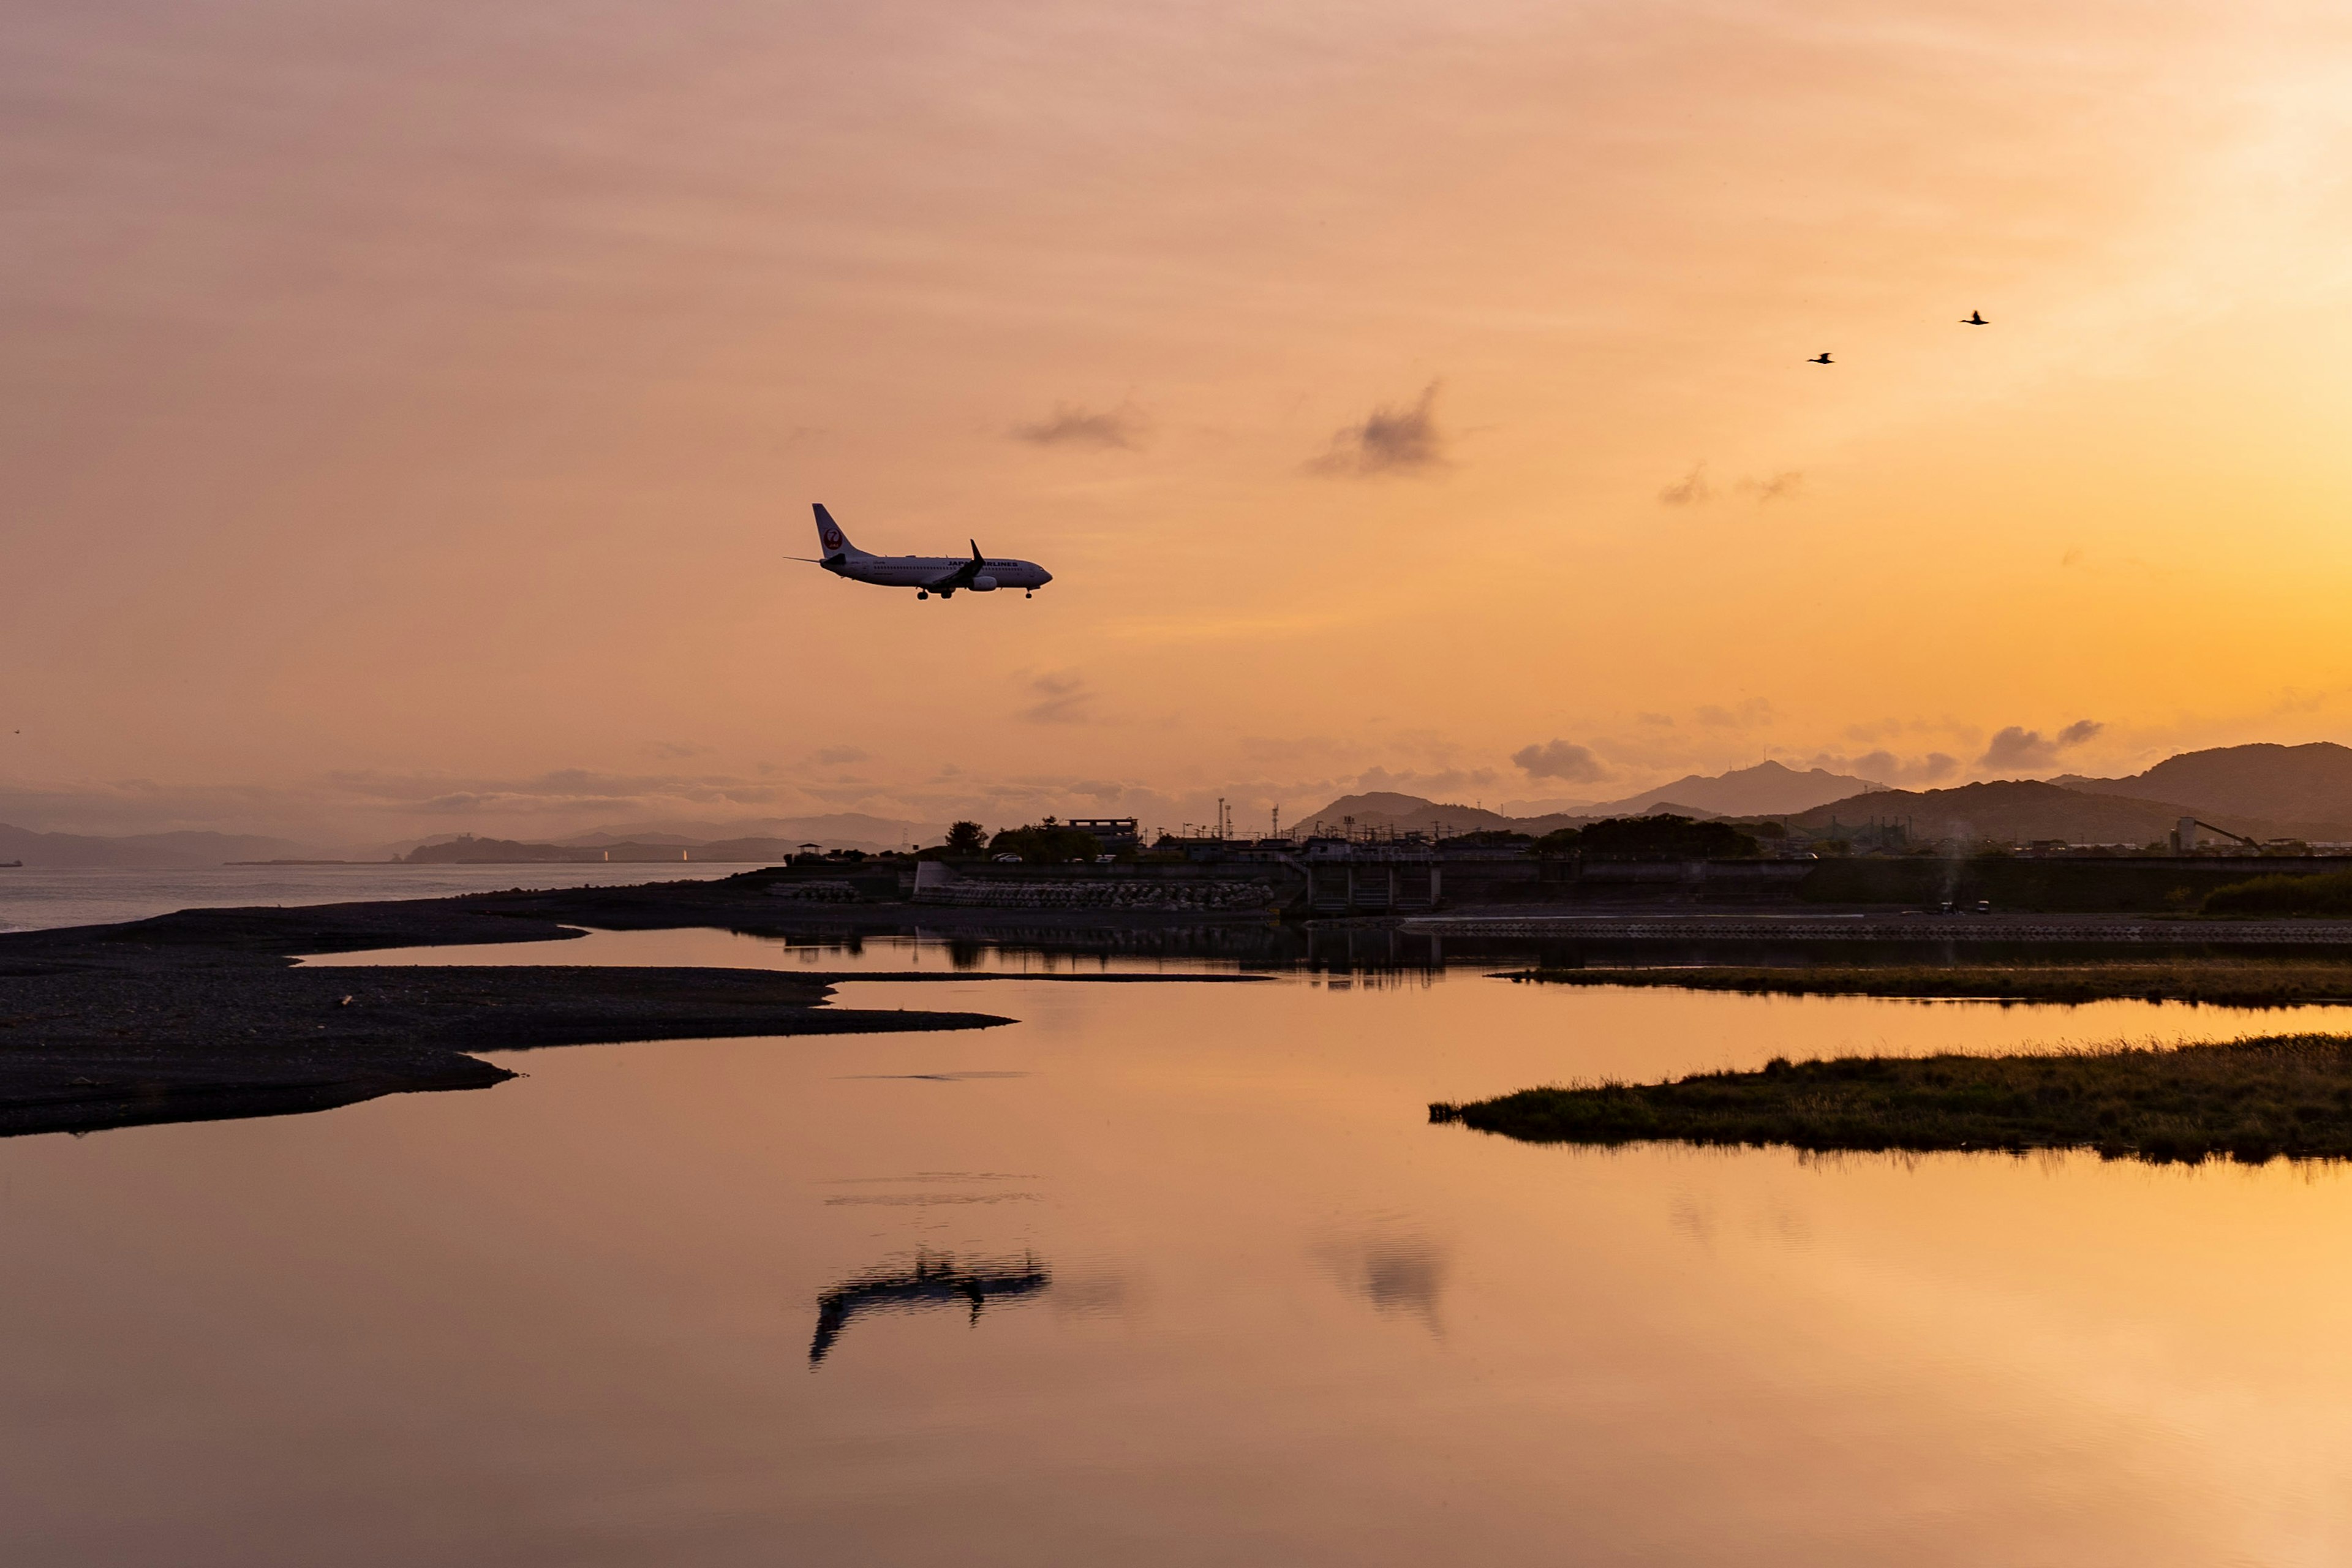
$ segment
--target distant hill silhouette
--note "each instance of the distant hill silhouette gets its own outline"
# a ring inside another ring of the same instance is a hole
[[[944,837],[948,825],[878,817],[862,813],[835,813],[804,817],[766,817],[706,821],[667,820],[613,826],[587,833],[568,836],[558,842],[565,846],[602,849],[620,843],[676,845],[682,847],[739,841],[770,839],[795,847],[803,842],[815,842],[827,848],[858,848],[870,852],[936,843]]]
[[[415,847],[402,858],[410,864],[469,864],[576,863],[654,864],[688,862],[778,863],[798,851],[800,841],[771,837],[752,837],[700,842],[625,840],[592,846],[485,838],[465,835]]]
[[[2275,823],[2234,813],[2212,814],[2177,803],[2107,795],[2042,781],[2001,781],[1927,791],[1878,790],[1790,816],[1790,825],[1819,833],[1835,822],[1857,826],[1874,819],[1908,820],[1913,841],[1986,838],[2006,843],[2060,838],[2070,842],[2143,845],[2164,842],[2180,816],[2193,815],[2221,827],[2259,838],[2284,836]]]
[[[2131,777],[2106,779],[2070,776],[2055,781],[2070,788],[2103,795],[2179,802],[2200,816],[2217,820],[2214,814],[2235,814],[2284,826],[2284,836],[2336,840],[2352,839],[2352,749],[2330,742],[2296,745],[2256,743],[2180,753]]]
[[[299,858],[306,854],[305,847],[283,838],[194,830],[114,837],[42,832],[0,825],[0,860],[20,860],[28,868],[91,868],[103,867],[174,868],[215,866],[233,861]]]
[[[469,834],[412,849],[403,859],[410,864],[497,864],[594,861],[600,858],[598,851],[549,844],[478,837]]]
[[[1769,760],[1756,765],[1715,775],[1692,774],[1642,794],[1586,807],[1586,814],[1594,817],[1654,814],[1669,808],[1682,814],[1727,816],[1774,815],[1801,811],[1886,787],[1875,782],[1816,768],[1801,772]]]
[[[1393,792],[1370,792],[1340,797],[1317,811],[1303,813],[1288,820],[1299,830],[1310,829],[1319,821],[1335,833],[1341,830],[1344,819],[1352,817],[1358,828],[1374,827],[1385,830],[1433,832],[1441,828],[1448,834],[1498,830],[1520,831],[1538,836],[1560,826],[1577,826],[1591,819],[1589,816],[1557,814],[1519,819],[1465,804],[1433,802],[1423,797]]]

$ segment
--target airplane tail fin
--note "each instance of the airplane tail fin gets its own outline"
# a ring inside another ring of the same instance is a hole
[[[814,506],[814,521],[824,560],[829,562],[866,554],[850,542],[824,504],[816,502]]]

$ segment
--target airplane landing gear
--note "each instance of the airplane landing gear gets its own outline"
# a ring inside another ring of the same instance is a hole
[[[918,598],[920,600],[928,599],[929,594],[927,590],[919,590]]]

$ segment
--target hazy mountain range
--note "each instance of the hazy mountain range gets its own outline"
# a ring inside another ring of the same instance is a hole
[[[162,868],[215,866],[230,861],[299,858],[317,852],[283,838],[191,830],[116,837],[37,832],[0,824],[0,861],[19,860],[28,867],[85,868],[132,867]]]
[[[1534,816],[1514,816],[1464,805],[1434,803],[1418,796],[1388,792],[1348,795],[1295,819],[1301,827],[1321,821],[1337,829],[1351,816],[1359,826],[1395,831],[1449,831],[1515,830],[1538,834],[1606,817],[1669,812],[1694,816],[1777,815],[1798,812],[1885,788],[1871,781],[1817,769],[1801,772],[1771,761],[1716,775],[1693,774],[1633,796]]]
[[[1298,815],[1291,826],[1299,830],[1313,830],[1318,823],[1334,834],[1347,830],[1350,819],[1355,829],[1375,828],[1386,831],[1458,834],[1479,831],[1509,830],[1541,834],[1559,826],[1579,825],[1589,818],[1580,814],[1515,817],[1467,805],[1436,803],[1419,796],[1392,792],[1370,792],[1339,797],[1319,810]]]
[[[2053,781],[2067,787],[2112,795],[2183,803],[2203,816],[2238,815],[2298,828],[2325,826],[2335,830],[2317,837],[2352,837],[2352,749],[2329,742],[2294,746],[2256,743],[2178,754],[2138,774],[2125,778],[2098,779],[2070,775]]]
[[[1886,787],[1877,782],[1817,769],[1800,772],[1770,761],[1717,775],[1693,774],[1636,795],[1584,808],[1593,817],[1651,814],[1671,805],[1685,808],[1685,814],[1738,816],[1798,812]]]
[[[748,839],[773,839],[796,845],[811,841],[830,848],[861,848],[869,852],[922,846],[944,838],[948,824],[885,818],[853,811],[803,817],[741,818],[720,821],[667,820],[618,825],[555,840],[562,845],[599,848],[620,843],[694,845]]]
[[[792,852],[804,843],[873,852],[940,841],[947,826],[848,812],[807,817],[704,822],[671,821],[616,826],[541,845],[481,839],[479,851],[443,848],[472,836],[453,834],[383,845],[323,847],[275,837],[183,830],[116,837],[39,832],[0,824],[0,862],[21,861],[26,868],[141,868],[164,869],[284,859],[383,861],[411,857],[439,863],[591,859],[618,846],[615,860],[677,859],[661,849],[706,850],[710,858],[772,859]]]
[[[547,841],[520,841],[450,834],[395,847],[401,858],[424,864],[593,861],[604,858],[617,862],[676,861],[683,855],[722,862],[778,860],[814,842],[824,849],[855,848],[872,853],[939,842],[945,837],[946,825],[884,818],[854,812],[796,818],[762,817],[716,821],[667,820],[615,826]]]
[[[1923,791],[1881,790],[1790,816],[1790,825],[1820,833],[1836,825],[1858,826],[1874,819],[1905,823],[1913,841],[1988,838],[2013,843],[2052,838],[2078,843],[2142,846],[2164,842],[2180,816],[2206,815],[2181,805],[2099,793],[2039,781],[2002,781]],[[2218,824],[2256,837],[2279,837],[2267,824],[2224,816]]]
[[[2352,747],[2319,742],[2294,746],[2257,743],[2182,753],[2129,777],[1990,782],[1937,790],[1905,791],[1818,769],[1801,772],[1772,762],[1714,775],[1693,774],[1622,799],[1524,817],[1390,791],[1353,795],[1285,818],[1297,828],[1354,817],[1358,827],[1448,832],[1507,829],[1539,834],[1606,816],[1669,811],[1696,816],[1785,816],[1809,829],[1887,818],[1906,818],[1915,837],[2061,838],[2083,843],[2159,843],[2184,815],[2253,837],[2352,843]],[[667,858],[670,847],[716,858],[773,858],[805,843],[872,851],[940,842],[947,825],[846,812],[809,816],[625,822],[527,847],[529,858],[587,858],[613,849],[615,861]],[[388,859],[459,839],[459,834],[362,848],[323,848],[277,837],[183,831],[115,837],[40,832],[0,825],[0,862],[20,860],[29,867],[198,867],[232,861],[306,858]],[[469,852],[445,849],[424,858],[463,860]]]
[[[1800,773],[1772,762],[1713,776],[1693,775],[1619,802],[1600,803],[1576,812],[1517,817],[1395,794],[1350,795],[1297,819],[1301,825],[1354,816],[1359,825],[1427,831],[1441,825],[1452,831],[1505,828],[1537,834],[1604,816],[1671,811],[1691,816],[1782,816],[1809,830],[1879,819],[1906,819],[1915,839],[1983,837],[2014,842],[2050,837],[2081,843],[2162,843],[2182,816],[2259,839],[2286,837],[2318,842],[2352,842],[2352,747],[2317,742],[2300,746],[2259,743],[2183,753],[2130,777],[2105,779],[2071,775],[2050,781],[2000,781],[1926,791],[1904,791],[1818,770]]]

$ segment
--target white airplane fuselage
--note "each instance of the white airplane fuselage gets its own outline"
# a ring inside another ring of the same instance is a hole
[[[982,593],[1012,587],[1030,593],[1052,582],[1052,574],[1034,563],[1017,559],[985,558],[974,545],[972,554],[965,557],[894,556],[870,554],[852,545],[821,503],[814,508],[819,539],[825,554],[815,563],[837,577],[869,584],[916,589],[919,598],[934,594],[947,599],[960,589]]]
[[[846,555],[820,563],[828,572],[849,580],[884,586],[925,588],[972,563],[970,557]],[[1051,582],[1051,573],[1027,561],[987,559],[971,581],[957,585],[978,593],[1001,588],[1035,589]]]

